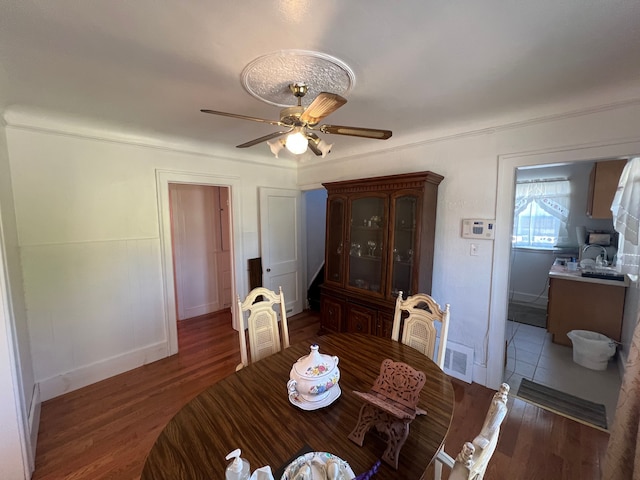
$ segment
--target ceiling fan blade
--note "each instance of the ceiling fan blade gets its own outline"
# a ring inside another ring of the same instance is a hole
[[[318,93],[318,95],[300,116],[300,120],[310,125],[314,125],[346,103],[348,101],[339,95],[325,92]]]
[[[207,109],[201,109],[200,112],[206,113],[224,116],[246,120],[247,120],[275,125],[282,126],[282,122],[273,120],[269,120],[260,118],[247,116],[243,115],[224,112]]]
[[[236,146],[239,148],[245,148],[250,147],[255,145],[278,137],[288,133],[292,130],[285,131],[275,132],[258,138]]]
[[[307,134],[308,140],[308,144],[309,148],[315,155],[320,156],[322,155],[322,151],[318,148],[318,144],[320,140],[320,139],[315,133],[309,132]]]
[[[383,140],[390,138],[393,133],[389,130],[381,130],[377,129],[332,125],[322,125],[319,129],[322,133],[344,135]]]

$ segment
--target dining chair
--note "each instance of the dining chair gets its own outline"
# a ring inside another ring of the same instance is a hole
[[[237,314],[240,326],[239,331],[241,362],[235,370],[238,370],[249,364],[247,349],[245,327],[245,317],[247,313],[246,324],[248,334],[251,362],[257,361],[289,346],[289,336],[284,297],[281,286],[278,294],[264,287],[257,287],[250,291],[243,302],[238,295],[237,304]],[[282,340],[280,336],[279,319],[281,324]]]
[[[488,465],[497,445],[501,425],[508,411],[506,403],[510,388],[508,384],[503,383],[494,395],[481,430],[472,442],[465,442],[460,452],[455,459],[450,456],[441,448],[436,457],[434,479],[441,480],[442,465],[446,465],[452,469],[448,480],[482,480]]]
[[[392,332],[392,339],[412,347],[420,351],[430,358],[442,369],[444,364],[445,353],[448,333],[450,310],[450,305],[446,303],[444,311],[431,296],[421,293],[410,296],[404,301],[402,297],[403,293],[401,290],[397,296]],[[436,339],[437,335],[436,322],[440,322],[440,340],[437,353],[436,352]],[[402,335],[400,340],[400,332],[402,326]]]

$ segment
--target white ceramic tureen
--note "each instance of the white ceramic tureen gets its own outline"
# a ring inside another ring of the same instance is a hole
[[[290,399],[300,402],[320,402],[320,404],[327,404],[326,400],[330,397],[337,398],[337,396],[332,394],[339,390],[338,383],[340,376],[340,372],[338,366],[339,358],[336,356],[332,356],[320,353],[318,345],[312,345],[310,348],[310,354],[299,359],[293,366],[290,372],[290,379],[287,385],[289,393]]]

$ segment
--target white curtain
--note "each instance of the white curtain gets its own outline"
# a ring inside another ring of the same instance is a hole
[[[622,272],[634,276],[636,281],[640,271],[640,242],[639,229],[640,207],[640,157],[635,157],[628,161],[621,175],[616,193],[611,208],[615,230],[619,232],[620,236],[618,255],[618,265]]]
[[[566,180],[560,180],[556,181],[536,181],[516,184],[515,215],[517,215],[523,211],[529,203],[534,202],[544,211],[566,223],[568,219],[569,209],[570,181]]]
[[[618,400],[617,407],[605,457],[602,480],[640,480],[640,323],[637,323],[629,348],[626,365]],[[628,161],[621,176],[611,209],[613,214],[614,226],[621,236],[618,253],[618,266],[626,273],[637,276],[640,271],[640,239],[638,231],[640,214],[640,156]]]
[[[568,236],[566,228],[569,215],[570,193],[570,182],[567,180],[541,180],[517,183],[515,187],[515,203],[514,216],[516,217],[526,209],[531,203],[535,203],[539,208],[548,214],[559,220],[558,242],[562,242],[566,241]],[[545,227],[540,223],[544,222],[544,217],[540,216],[534,216],[531,221],[535,222],[531,225],[533,233],[539,231]]]

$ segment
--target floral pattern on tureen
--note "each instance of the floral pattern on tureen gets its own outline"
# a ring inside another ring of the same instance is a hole
[[[310,388],[309,393],[312,394],[320,394],[325,392],[335,385],[338,381],[339,377],[338,375],[333,375],[327,382],[323,384],[316,385]]]
[[[318,376],[323,375],[329,371],[329,368],[327,364],[319,364],[321,365],[317,365],[307,368],[306,373],[305,371],[306,376]]]

